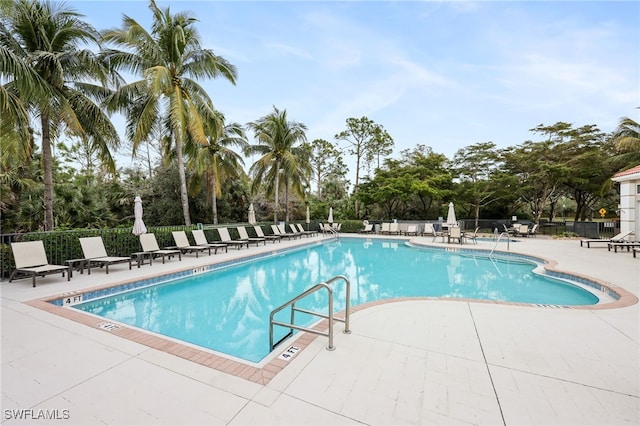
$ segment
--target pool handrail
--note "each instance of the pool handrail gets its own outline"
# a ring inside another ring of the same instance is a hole
[[[497,239],[496,242],[489,255],[489,257],[490,259],[497,246],[504,234],[505,235],[507,236],[507,251],[509,251],[509,248],[510,236],[508,232],[502,232]]]
[[[273,310],[270,315],[269,338],[269,350],[272,351],[277,346],[292,335],[294,329],[328,337],[328,344],[326,349],[331,351],[335,349],[333,342],[333,327],[334,321],[342,322],[346,325],[342,333],[350,334],[349,324],[350,312],[350,282],[344,275],[338,275],[325,282],[319,283],[306,290]],[[325,288],[328,293],[328,315],[296,307],[295,303],[311,294]],[[333,288],[329,285],[340,279],[345,281],[346,289],[345,318],[335,318],[333,310]],[[328,332],[319,331],[312,328],[299,326],[295,325],[295,312],[305,313],[327,319],[329,323]],[[274,315],[289,306],[291,307],[291,320],[289,324],[274,320]],[[288,333],[276,343],[273,342],[273,325],[277,325],[291,329]]]

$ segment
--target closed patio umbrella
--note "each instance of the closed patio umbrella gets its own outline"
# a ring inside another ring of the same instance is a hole
[[[448,208],[448,213],[446,223],[449,227],[458,225],[457,224],[457,223],[454,206],[453,202],[450,202]]]
[[[256,221],[255,212],[252,202],[249,207],[248,214],[248,221],[251,225],[255,225]]]
[[[133,234],[137,236],[144,234],[148,231],[142,219],[143,215],[143,211],[141,198],[138,196],[136,196],[134,202],[134,225],[132,231]]]
[[[331,224],[332,224],[334,220],[333,217],[333,209],[331,206],[329,210],[328,222]]]
[[[306,216],[307,230],[309,230],[310,219],[310,215],[309,206],[307,206],[306,209]]]

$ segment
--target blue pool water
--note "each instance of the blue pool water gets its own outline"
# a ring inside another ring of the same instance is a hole
[[[311,246],[230,267],[75,305],[77,309],[257,363],[269,353],[269,316],[271,311],[315,284],[343,274],[351,281],[351,302],[352,306],[383,299],[424,296],[478,299],[556,305],[586,305],[598,303],[598,298],[594,294],[564,281],[533,273],[537,265],[529,261],[514,258],[500,260],[437,249],[413,248],[402,242],[346,238]],[[326,313],[326,292],[317,292],[297,305],[315,311]],[[334,292],[335,311],[345,307],[345,288],[340,281]],[[297,324],[310,324],[319,318],[308,316],[297,317]],[[275,331],[276,341],[288,331],[276,326]],[[278,319],[287,323],[289,314],[286,309]]]

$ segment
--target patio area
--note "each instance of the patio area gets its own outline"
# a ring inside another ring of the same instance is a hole
[[[564,308],[459,300],[410,299],[379,302],[356,308],[351,318],[351,334],[335,333],[335,351],[326,351],[326,339],[302,334],[298,339],[306,339],[305,347],[262,384],[181,357],[114,334],[31,306],[26,302],[93,287],[167,273],[321,239],[321,235],[196,258],[190,256],[129,271],[127,265],[113,265],[108,275],[96,268],[91,274],[75,274],[70,282],[56,275],[38,279],[34,289],[29,279],[1,283],[2,307],[2,424],[102,425],[107,424],[193,425],[394,424],[560,424],[640,424],[640,311],[637,297],[640,293],[640,261],[627,252],[608,252],[606,247],[582,248],[577,240],[553,240],[545,238],[524,238],[510,246],[510,251],[554,260],[556,269],[593,278],[623,289],[635,296],[637,302],[616,308]],[[452,247],[421,237],[409,237],[417,243]],[[493,242],[481,241],[473,247],[491,250]]]

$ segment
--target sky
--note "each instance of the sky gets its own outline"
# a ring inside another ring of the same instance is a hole
[[[209,48],[237,67],[238,77],[236,86],[223,79],[200,81],[228,122],[248,123],[271,113],[274,106],[287,112],[289,119],[306,124],[308,141],[320,138],[333,142],[336,134],[346,129],[346,118],[367,117],[385,128],[396,144],[392,157],[399,158],[400,151],[426,145],[451,159],[458,149],[477,143],[491,141],[501,148],[544,139],[529,129],[562,121],[577,127],[594,123],[604,132],[613,132],[622,116],[640,119],[640,1],[477,1],[156,1],[160,8],[170,7],[172,13],[188,11],[200,21],[196,25],[204,48]],[[85,1],[66,2],[99,30],[121,26],[123,13],[150,29],[151,15],[147,1]]]

